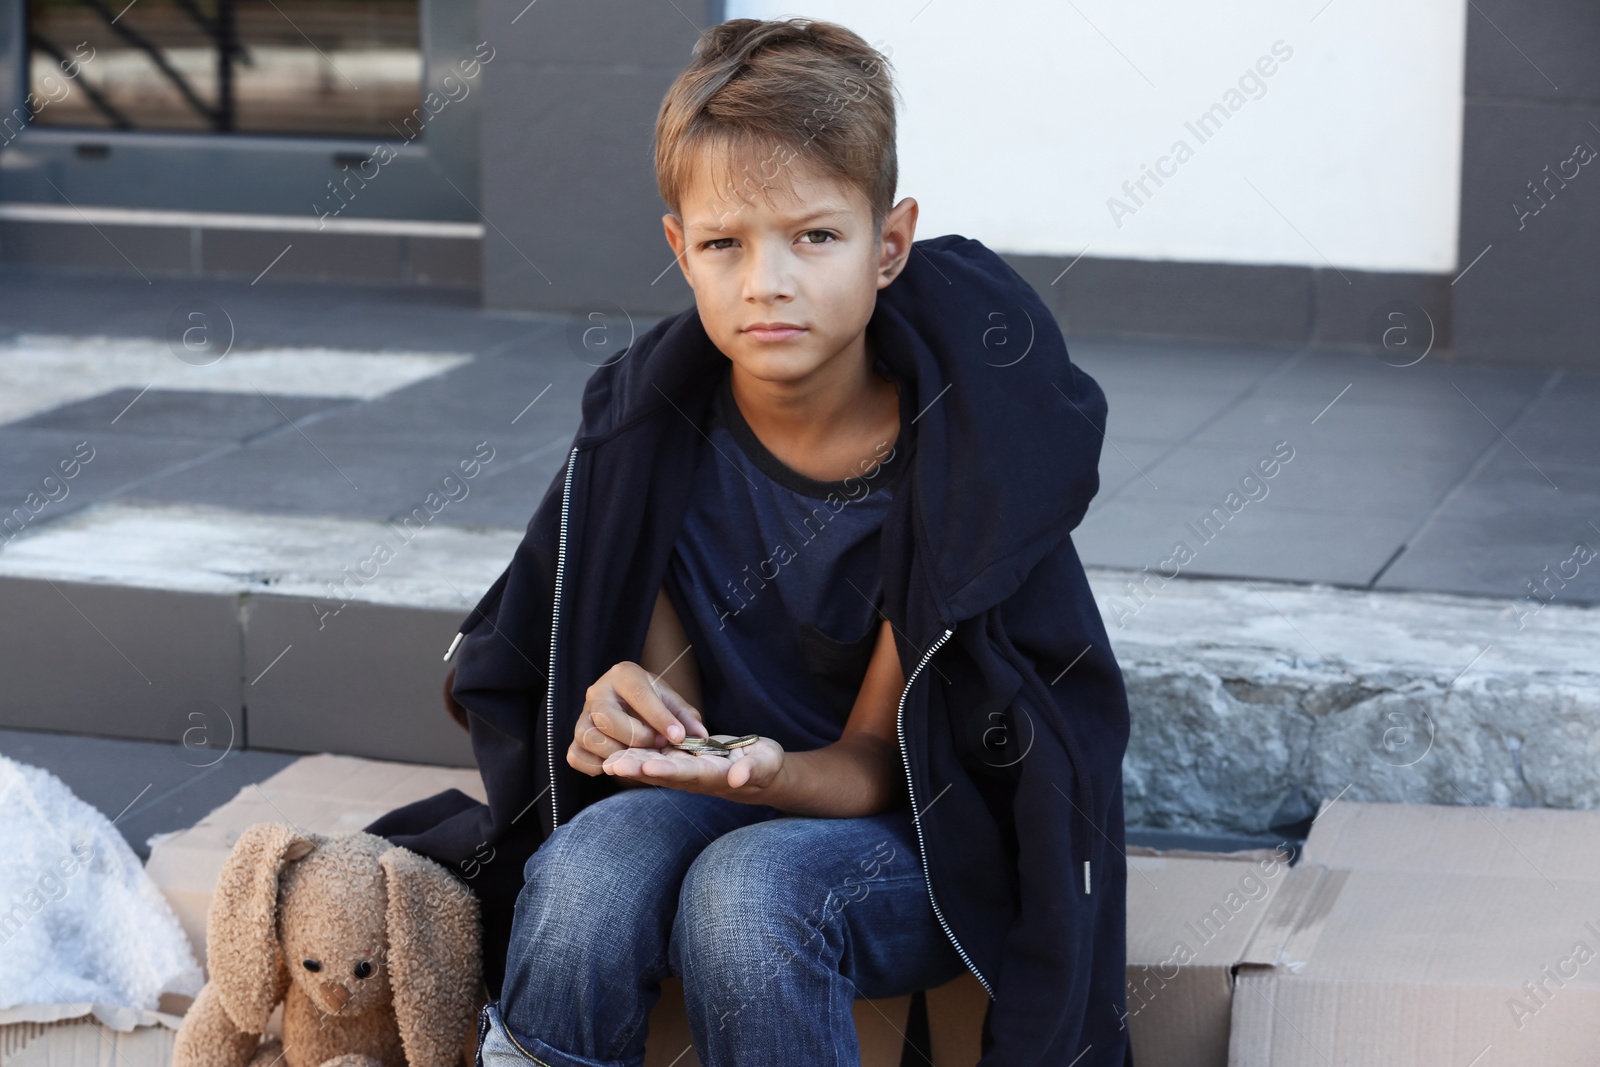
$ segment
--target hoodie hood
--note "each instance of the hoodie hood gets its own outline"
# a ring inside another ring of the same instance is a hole
[[[909,260],[899,276],[880,292],[867,329],[875,351],[913,391],[915,445],[910,458],[918,533],[929,552],[929,572],[944,625],[971,617],[1009,598],[1032,568],[1080,523],[1095,492],[1108,407],[1098,383],[1072,363],[1056,321],[1030,285],[998,255],[976,240],[952,235],[914,242]],[[706,332],[694,307],[656,323],[612,363],[595,370],[586,386],[576,447],[593,447],[643,417],[682,407],[728,362]]]
[[[883,519],[880,541],[884,616],[892,622],[905,679],[896,714],[897,740],[930,901],[945,934],[992,998],[984,1026],[983,1067],[1125,1066],[1125,881],[1120,770],[1130,727],[1122,676],[1070,536],[1095,492],[1106,405],[1098,385],[1069,362],[1061,334],[1037,294],[996,255],[976,241],[952,236],[915,243],[905,270],[879,294],[869,325],[873,352],[900,379],[907,462]],[[526,858],[565,820],[620,788],[606,776],[587,776],[556,757],[580,716],[583,686],[620,659],[637,658],[690,496],[712,384],[728,365],[692,308],[659,322],[588,379],[579,430],[510,564],[463,623],[450,697],[465,709],[488,803],[451,791],[396,809],[366,829],[461,872],[483,901],[486,982],[497,997]]]

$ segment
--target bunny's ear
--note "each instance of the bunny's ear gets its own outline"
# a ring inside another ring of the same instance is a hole
[[[398,1026],[407,1062],[420,1067],[455,1064],[473,1024],[480,969],[479,903],[471,890],[443,867],[405,848],[393,847],[379,857],[386,878],[389,977]]]
[[[264,1033],[269,1015],[286,993],[288,980],[277,929],[279,876],[285,863],[304,858],[318,842],[315,836],[304,836],[285,824],[259,823],[243,831],[221,870],[208,916],[207,929],[207,964],[209,981],[215,985],[223,1008],[238,1030],[255,1034]]]

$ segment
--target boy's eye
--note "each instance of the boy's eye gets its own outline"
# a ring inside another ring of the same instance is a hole
[[[802,235],[802,243],[820,244],[836,240],[835,236],[831,231],[819,229],[808,231]],[[702,250],[725,250],[736,240],[732,238],[716,238],[702,242],[700,246]]]

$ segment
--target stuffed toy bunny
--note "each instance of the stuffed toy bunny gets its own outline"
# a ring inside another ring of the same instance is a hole
[[[208,917],[207,981],[184,1018],[175,1041],[173,1067],[260,1067],[279,1061],[283,1067],[452,1067],[473,1060],[473,1018],[482,1001],[479,911],[474,893],[435,862],[365,832],[334,836],[299,832],[287,825],[261,822],[244,830],[222,869]],[[282,1042],[261,1038],[273,1010],[283,1002]]]

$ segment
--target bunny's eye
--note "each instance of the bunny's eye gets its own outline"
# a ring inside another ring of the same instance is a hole
[[[357,963],[354,968],[354,976],[358,979],[365,979],[371,976],[373,972],[373,967],[370,961],[363,960]]]
[[[315,973],[320,971],[322,966],[319,961],[311,959],[304,959],[302,966],[308,971]]]

